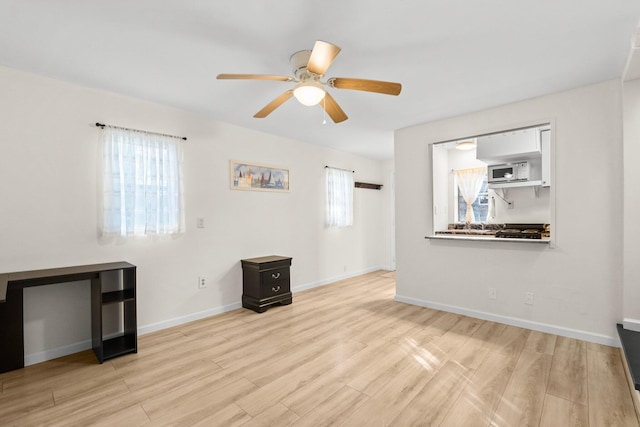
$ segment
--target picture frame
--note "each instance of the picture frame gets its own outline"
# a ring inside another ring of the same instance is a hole
[[[234,190],[255,191],[280,192],[290,192],[290,173],[288,168],[277,166],[246,162],[234,160],[230,160],[230,188]]]

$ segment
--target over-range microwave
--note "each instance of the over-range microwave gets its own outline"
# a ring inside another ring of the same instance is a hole
[[[530,169],[527,161],[519,161],[510,163],[497,165],[488,165],[488,183],[496,183],[518,181],[529,181]]]

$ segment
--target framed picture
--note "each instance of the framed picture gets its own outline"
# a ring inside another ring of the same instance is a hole
[[[230,162],[230,183],[231,189],[240,190],[260,191],[283,192],[289,192],[290,184],[290,177],[289,170],[281,167],[243,162],[232,160]]]

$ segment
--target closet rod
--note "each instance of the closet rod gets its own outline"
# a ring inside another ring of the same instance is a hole
[[[165,136],[178,139],[187,140],[187,138],[173,135],[155,132],[146,131],[142,130],[123,127],[111,125],[104,124],[96,122],[95,125],[96,126],[101,128],[104,129],[104,127],[110,127],[110,128],[126,130],[131,131],[135,131],[150,134]]]

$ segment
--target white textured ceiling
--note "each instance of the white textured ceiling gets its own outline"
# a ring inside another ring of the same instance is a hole
[[[399,128],[619,77],[622,73],[640,15],[639,0],[421,0],[372,1],[236,0],[165,0],[0,0],[0,61],[2,65],[197,112],[225,122],[379,159],[393,157],[393,130]],[[401,82],[404,88],[398,97],[346,90],[329,89],[350,118],[343,124],[323,123],[322,107],[304,107],[292,99],[264,119],[253,119],[253,114],[294,84],[271,81],[243,81],[215,80],[217,73],[290,74],[289,57],[295,50],[310,49],[318,38],[339,45],[342,49],[326,76],[366,78]]]

